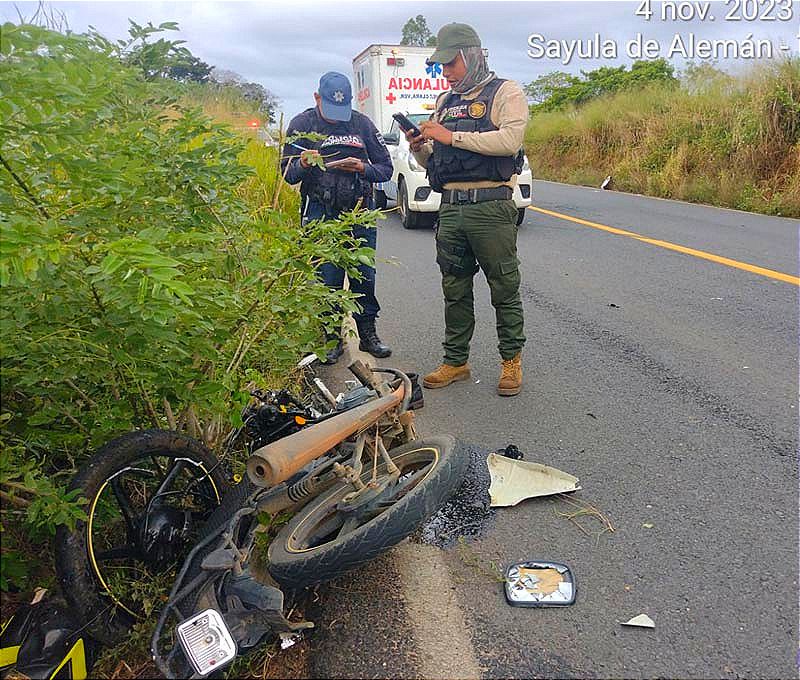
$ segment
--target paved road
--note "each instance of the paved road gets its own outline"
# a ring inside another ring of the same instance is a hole
[[[365,570],[327,590],[314,670],[320,676],[398,677],[426,673],[425,654],[445,660],[443,675],[462,677],[471,666],[447,657],[447,638],[466,634],[483,677],[797,677],[798,567],[798,470],[797,466],[798,286],[784,279],[798,276],[798,224],[794,221],[537,181],[535,206],[571,219],[531,210],[518,235],[528,342],[524,355],[525,387],[520,397],[505,400],[493,393],[498,369],[493,313],[483,276],[476,278],[477,326],[470,360],[476,381],[426,393],[426,407],[419,417],[424,431],[447,431],[488,450],[514,442],[532,459],[577,474],[584,488],[577,496],[601,509],[616,531],[589,537],[554,511],[568,508],[545,498],[498,510],[481,537],[464,550],[445,550],[438,558],[453,582],[446,601],[463,614],[466,632],[440,627],[442,641],[430,641],[432,627],[419,626],[420,606],[409,613],[402,578],[393,576],[392,557],[382,561],[380,586],[370,589]],[[379,298],[384,309],[378,328],[394,348],[396,366],[425,373],[439,362],[442,331],[442,305],[432,232],[403,230],[395,217],[382,222],[379,240]],[[501,588],[477,566],[546,557],[571,564],[579,586],[578,602],[568,609],[518,610],[505,604]],[[654,618],[656,630],[625,628],[618,624],[642,612]],[[583,517],[589,532],[601,525]],[[734,261],[723,265],[708,254]]]

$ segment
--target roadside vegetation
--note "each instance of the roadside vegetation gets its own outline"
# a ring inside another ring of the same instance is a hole
[[[262,100],[233,85],[172,78],[157,62],[178,53],[184,64],[196,65],[188,51],[160,36],[175,25],[131,26],[131,40],[113,43],[97,33],[66,34],[40,26],[6,24],[0,28],[0,349],[2,387],[0,423],[0,485],[2,544],[0,579],[6,605],[35,586],[54,587],[50,540],[57,526],[83,517],[82,500],[64,492],[75,470],[97,446],[122,433],[139,428],[180,428],[214,447],[237,422],[251,385],[279,387],[291,380],[291,369],[305,351],[322,350],[321,316],[331,324],[354,307],[351,293],[329,291],[314,273],[320,260],[334,261],[350,271],[374,254],[351,243],[346,235],[355,219],[374,220],[377,214],[300,226],[297,194],[281,180],[277,148],[266,148],[246,121],[266,118]]]
[[[735,78],[708,64],[690,66],[678,79],[665,62],[638,62],[630,69],[602,68],[579,77],[557,71],[527,85],[527,92],[534,102],[525,144],[535,177],[597,187],[610,174],[613,189],[788,217],[800,217],[800,58],[758,64],[747,73]]]

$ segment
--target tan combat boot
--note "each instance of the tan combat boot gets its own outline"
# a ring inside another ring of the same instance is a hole
[[[431,389],[444,387],[456,381],[466,380],[470,378],[470,368],[468,364],[464,364],[460,366],[454,366],[442,364],[434,371],[426,375],[423,379],[423,386]]]
[[[502,360],[501,374],[497,388],[497,393],[502,396],[512,396],[516,395],[521,391],[522,379],[521,352],[514,357],[508,360]]]

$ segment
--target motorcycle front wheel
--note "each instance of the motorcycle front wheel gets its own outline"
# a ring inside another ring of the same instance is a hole
[[[271,541],[268,550],[269,569],[272,576],[285,588],[296,589],[335,578],[373,559],[408,536],[444,502],[460,486],[469,458],[451,436],[441,435],[414,441],[389,451],[390,457],[400,470],[400,476],[368,511],[356,516],[342,509],[344,498],[354,491],[350,483],[340,484],[308,504],[292,518]],[[379,479],[388,475],[384,463],[377,467]],[[371,471],[361,477],[366,484],[372,475]]]
[[[178,432],[157,430],[130,432],[104,445],[78,472],[69,488],[79,489],[87,504],[83,507],[87,520],[77,522],[72,530],[63,525],[56,532],[56,568],[65,598],[93,637],[107,644],[118,644],[138,618],[149,614],[165,600],[177,570],[215,508],[219,505],[229,485],[222,468],[213,453],[200,442]]]

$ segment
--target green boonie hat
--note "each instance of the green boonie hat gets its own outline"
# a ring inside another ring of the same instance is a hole
[[[445,64],[454,60],[458,56],[460,49],[471,47],[481,47],[480,38],[471,26],[461,23],[449,23],[440,29],[437,36],[437,48],[431,57],[426,60],[427,64],[436,63]]]

